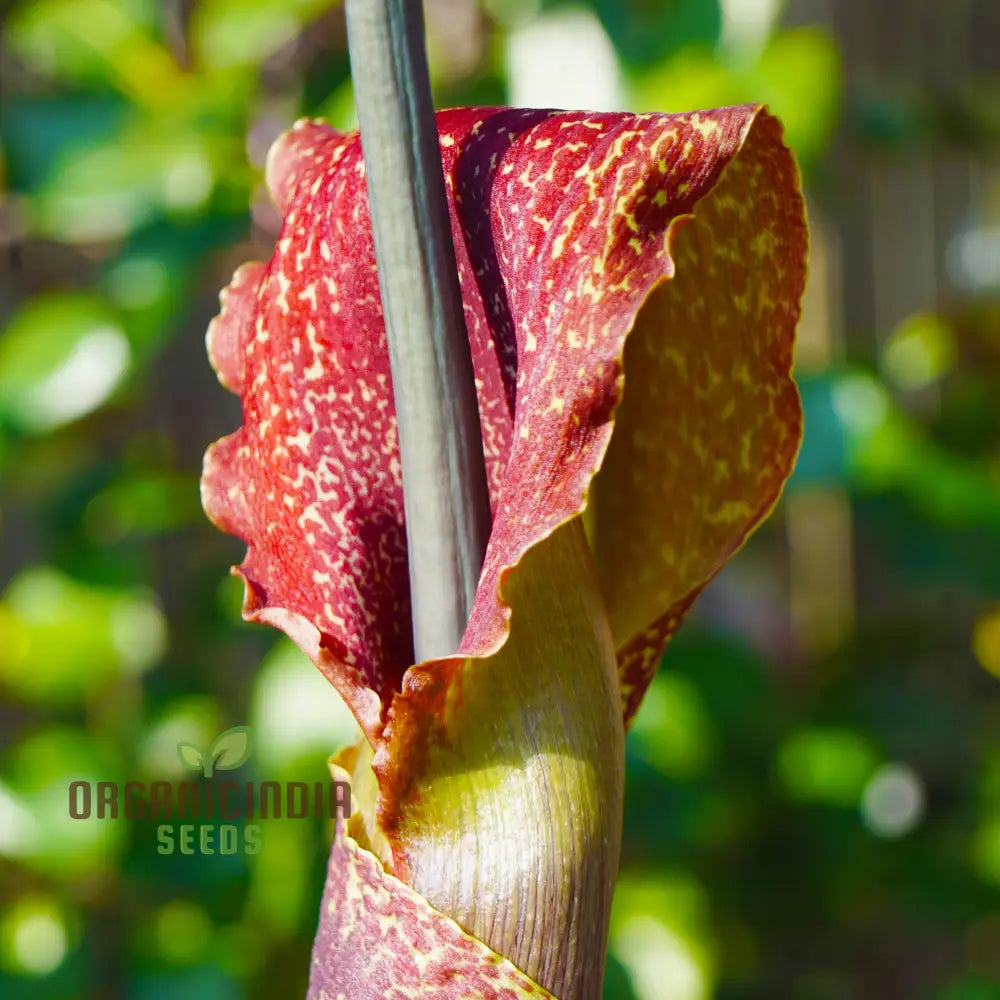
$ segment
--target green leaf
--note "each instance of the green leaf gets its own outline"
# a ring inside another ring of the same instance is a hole
[[[782,119],[786,139],[807,167],[822,153],[831,138],[839,113],[842,78],[839,58],[834,40],[820,29],[800,28],[777,32],[752,63],[743,63],[702,46],[692,45],[672,53],[633,79],[633,103],[636,111],[690,107],[708,107],[761,101]]]
[[[97,297],[83,293],[63,293],[40,296],[28,301],[16,312],[0,335],[0,417],[28,432],[44,432],[82,417],[102,405],[120,384],[130,365],[131,353],[129,342],[113,315]]]
[[[280,48],[294,39],[306,23],[334,5],[330,0],[204,0],[196,6],[192,21],[192,39],[199,63],[207,67],[219,68],[256,67]]]
[[[66,886],[65,880],[84,880],[108,877],[115,870],[129,837],[130,823],[97,818],[96,782],[123,782],[124,766],[119,750],[111,740],[68,725],[45,725],[14,744],[6,751],[0,771],[0,814],[4,818],[3,841],[4,864],[15,861]],[[91,820],[72,819],[68,809],[68,785],[75,780],[91,787]],[[5,893],[4,910],[15,898]],[[0,993],[8,995],[6,988],[0,988]]]
[[[778,753],[777,768],[784,790],[794,799],[848,807],[854,807],[879,764],[879,753],[865,734],[845,727],[804,727],[792,733],[782,744]]]
[[[0,599],[0,684],[28,703],[70,707],[96,695],[126,672],[140,672],[155,663],[164,649],[166,626],[163,616],[152,597],[144,591],[98,586],[77,580],[50,566],[36,565],[26,568],[11,581]]]
[[[110,542],[134,535],[166,534],[196,520],[199,515],[197,482],[190,476],[166,472],[140,472],[128,474],[113,482],[87,505],[85,515],[87,528],[100,542]]]
[[[157,117],[137,114],[126,120],[115,136],[64,158],[34,198],[33,220],[38,232],[66,243],[120,238],[157,218],[162,213],[175,217],[195,217],[203,212],[220,176],[226,175],[242,148],[232,135],[195,127],[186,116],[186,109]]]
[[[0,125],[0,135],[4,139],[10,187],[21,192],[32,192],[47,182],[62,161],[111,138],[121,126],[129,106],[119,95],[111,93],[75,93],[71,96],[19,97],[5,106]]]
[[[796,28],[778,33],[764,51],[755,69],[749,74],[748,87],[781,118],[789,144],[796,150],[800,160],[810,164],[820,155],[831,138],[839,113],[842,78],[839,56],[834,39],[823,31],[812,28]]]
[[[184,766],[196,770],[201,770],[205,760],[204,756],[200,750],[192,744],[184,742],[178,744],[178,756]]]
[[[721,4],[716,0],[669,0],[655,4],[641,0],[598,0],[594,6],[617,51],[625,62],[634,65],[648,65],[664,55],[690,45],[714,46],[718,41],[722,27]]]
[[[141,106],[167,107],[174,103],[185,83],[184,76],[164,45],[155,38],[156,5],[146,0],[33,0],[18,5],[6,26],[9,47],[34,70],[58,80],[94,86],[111,85]]]
[[[211,758],[217,770],[229,770],[236,769],[246,761],[250,754],[248,727],[244,725],[231,728],[220,735],[213,746],[211,753]]]

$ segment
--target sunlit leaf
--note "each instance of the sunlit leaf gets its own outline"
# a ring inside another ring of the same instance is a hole
[[[98,298],[87,293],[52,293],[25,301],[0,334],[0,416],[21,429],[32,432],[46,431],[81,417],[101,405],[120,384],[129,367],[131,352],[129,343],[116,318]]]
[[[179,68],[165,48],[155,40],[152,31],[158,9],[151,0],[21,0],[5,27],[7,37],[14,51],[41,72],[63,79],[90,84],[111,83],[139,104],[155,107],[167,107],[183,93],[185,86]]]
[[[322,12],[337,7],[337,0],[203,0],[195,9],[192,24],[194,46],[201,64],[206,67],[254,67],[294,39],[307,22]]]
[[[97,818],[96,782],[119,782],[123,779],[122,763],[107,742],[78,728],[55,726],[41,729],[13,746],[4,759],[2,778],[27,813],[30,835],[13,844],[3,845],[2,853],[44,873],[47,877],[88,878],[108,870],[125,844],[129,825],[121,819]],[[69,787],[71,780],[89,783],[92,792],[90,817],[75,819],[69,814]]]
[[[787,793],[798,799],[844,806],[856,806],[866,785],[874,774],[879,763],[879,754],[864,734],[850,729],[813,727],[800,729],[789,736],[780,747],[777,763],[779,776]]]
[[[644,65],[661,58],[666,54],[689,45],[713,46],[718,40],[722,26],[721,4],[716,0],[662,0],[654,4],[645,0],[597,0],[594,6],[623,59],[628,63]],[[711,107],[715,104],[686,104],[685,107]]]
[[[164,213],[186,218],[203,210],[223,172],[244,172],[242,145],[236,135],[196,128],[185,116],[183,107],[174,110],[172,126],[168,128],[154,118],[133,117],[108,141],[73,154],[62,161],[32,202],[35,223],[40,232],[66,242],[101,240],[123,236]]]
[[[162,613],[145,593],[82,584],[49,567],[37,566],[25,570],[8,585],[0,602],[0,682],[24,699],[57,705],[73,704],[96,692],[122,672],[147,669],[162,653],[166,636]]]
[[[703,48],[689,47],[669,56],[661,63],[636,77],[634,85],[636,109],[716,106],[754,100],[765,102],[784,122],[788,142],[808,166],[830,141],[839,111],[839,99],[841,86],[839,57],[833,39],[823,31],[811,28],[782,31],[776,34],[751,63]]]

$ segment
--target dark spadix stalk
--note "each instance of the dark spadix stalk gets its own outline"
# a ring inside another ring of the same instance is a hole
[[[399,434],[416,662],[457,651],[474,598],[491,525],[478,409],[447,205],[425,53],[422,5],[416,0],[347,0],[346,9],[353,85],[359,120]]]

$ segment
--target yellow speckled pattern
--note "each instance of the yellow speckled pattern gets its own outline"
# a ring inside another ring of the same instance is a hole
[[[695,597],[770,510],[794,464],[802,433],[799,396],[790,376],[794,335],[804,278],[805,223],[794,164],[781,150],[779,125],[772,117],[757,120],[741,151],[689,219],[677,221],[669,232],[673,277],[652,289],[626,342],[624,399],[616,412],[613,438],[591,492],[588,528],[619,656],[624,713],[630,719],[655,671],[662,649]]]

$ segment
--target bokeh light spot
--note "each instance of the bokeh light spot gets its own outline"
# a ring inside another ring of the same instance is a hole
[[[887,375],[902,388],[912,390],[923,388],[934,383],[950,370],[956,361],[957,349],[952,329],[940,316],[927,313],[919,313],[906,318],[892,333],[884,351],[883,362]]]
[[[40,977],[48,975],[57,969],[65,959],[69,946],[68,934],[64,917],[55,902],[43,897],[26,897],[18,901],[7,913],[0,928],[0,936],[3,940],[6,962],[12,969],[23,974]]]
[[[189,743],[199,747],[208,747],[225,726],[220,707],[215,699],[200,696],[174,698],[164,706],[156,719],[148,727],[139,748],[139,761],[142,775],[152,780],[180,780],[189,776],[178,755],[178,744]]]
[[[515,26],[508,35],[506,56],[509,103],[515,107],[587,108],[594,111],[622,110],[626,105],[621,74],[614,46],[595,14],[583,9],[569,9],[546,14]]]
[[[925,798],[924,785],[918,774],[909,766],[899,763],[889,763],[880,768],[872,778],[863,792],[861,807],[863,820],[868,829],[877,836],[888,839],[900,837],[911,831],[920,821],[924,812]]]
[[[889,405],[885,390],[875,379],[870,376],[858,373],[844,378],[833,387],[833,406],[839,420],[844,426],[858,434],[868,434],[875,430],[883,422],[889,411]]]
[[[981,665],[990,673],[1000,679],[1000,606],[998,606],[978,619],[974,627],[972,641],[974,654]]]
[[[36,835],[37,824],[30,810],[4,785],[0,783],[0,855],[16,857],[24,851],[33,841]]]
[[[214,181],[211,165],[203,155],[192,153],[176,159],[170,166],[163,179],[163,199],[168,206],[180,209],[196,208],[204,203],[211,193]]]
[[[321,755],[324,759],[332,748],[356,742],[360,734],[353,716],[336,690],[305,656],[288,639],[280,639],[262,664],[255,683],[251,719],[257,753],[262,765],[271,768],[282,768],[303,755]]]
[[[129,344],[121,330],[114,326],[106,325],[94,329],[79,340],[58,368],[34,388],[28,401],[26,415],[35,429],[47,429],[66,423],[90,412],[102,403],[113,390],[127,369],[131,354]]]
[[[212,925],[204,910],[193,902],[182,899],[175,899],[161,907],[155,918],[154,931],[156,946],[159,953],[165,960],[178,965],[189,964],[201,958],[207,950],[212,937]]]
[[[1000,886],[1000,815],[994,815],[982,822],[972,839],[971,846],[971,856],[972,866],[982,880],[993,885]]]
[[[166,645],[167,628],[163,614],[152,600],[133,597],[127,597],[118,601],[111,607],[109,621],[112,644],[122,663],[127,669],[138,672],[152,665],[161,657]]]
[[[638,915],[626,923],[616,941],[616,954],[629,973],[637,1000],[663,1000],[666,996],[672,1000],[703,1000],[707,995],[705,978],[695,957],[687,943],[669,928],[652,917]]]
[[[972,293],[986,293],[1000,288],[1000,225],[983,225],[970,227],[955,237],[947,249],[947,265],[953,281],[960,287]]]
[[[167,288],[168,272],[163,262],[153,257],[134,257],[117,264],[108,275],[109,293],[118,305],[127,308],[139,308],[150,305],[163,295]]]
[[[877,754],[864,736],[850,729],[814,727],[799,730],[791,735],[780,747],[778,757],[778,774],[786,791],[792,798],[844,806],[855,806],[877,766]]]
[[[765,45],[771,34],[782,7],[780,0],[719,0],[722,22],[720,45],[723,49],[731,51],[748,51],[756,55]]]
[[[713,747],[713,735],[711,722],[698,691],[688,679],[675,673],[663,671],[654,680],[630,729],[631,748],[640,756],[663,774],[675,778],[689,778],[703,774],[710,761]]]

